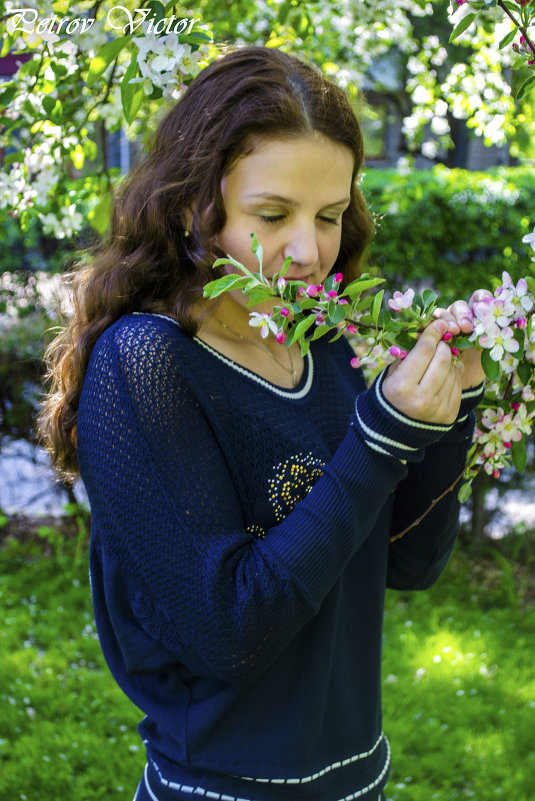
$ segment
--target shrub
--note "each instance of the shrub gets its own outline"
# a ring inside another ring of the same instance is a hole
[[[369,169],[364,177],[362,189],[377,223],[377,235],[370,249],[370,262],[373,268],[388,278],[393,288],[411,284],[433,286],[446,305],[460,297],[468,297],[477,287],[492,288],[492,277],[498,282],[504,269],[515,279],[527,274],[535,274],[535,263],[530,262],[527,248],[520,239],[535,226],[535,174],[530,167],[495,168],[487,172],[475,172],[438,166],[430,171],[413,171],[405,175],[392,170]]]

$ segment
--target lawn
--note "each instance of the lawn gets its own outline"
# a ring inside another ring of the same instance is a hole
[[[533,603],[518,574],[515,580],[505,561],[498,572],[494,561],[475,567],[459,552],[437,585],[428,592],[411,594],[388,593],[384,641],[384,726],[393,751],[393,766],[386,797],[392,801],[447,801],[454,799],[533,801],[535,794],[535,678],[534,664],[535,618]],[[0,549],[0,600],[4,616],[0,645],[0,799],[31,801],[131,801],[145,761],[135,727],[141,714],[116,688],[101,655],[91,610],[83,525],[80,521],[79,534],[65,541],[50,527],[41,529],[41,538],[4,539]]]

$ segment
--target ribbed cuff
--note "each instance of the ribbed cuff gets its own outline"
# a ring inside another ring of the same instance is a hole
[[[385,375],[384,371],[368,390],[358,395],[355,406],[355,416],[353,422],[359,433],[370,448],[405,462],[418,462],[422,460],[426,446],[437,441],[452,428],[452,425],[422,422],[403,414],[386,399],[382,391],[382,385]]]
[[[484,381],[476,387],[466,389],[462,392],[460,408],[457,418],[456,423],[464,422],[470,413],[472,411],[476,408],[484,397],[485,387],[485,383]]]

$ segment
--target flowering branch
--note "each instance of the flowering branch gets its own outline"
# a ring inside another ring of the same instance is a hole
[[[216,261],[213,267],[230,266],[238,270],[209,283],[204,288],[205,298],[215,298],[227,291],[240,290],[249,298],[248,307],[270,300],[274,304],[271,313],[251,312],[250,325],[260,328],[263,337],[273,333],[279,343],[289,347],[298,342],[304,356],[313,341],[330,333],[332,342],[344,334],[353,335],[356,354],[351,360],[352,367],[366,369],[372,376],[398,359],[403,360],[415,344],[419,333],[429,324],[437,307],[437,295],[425,289],[420,297],[411,287],[404,292],[396,291],[383,308],[384,288],[371,295],[385,281],[366,274],[344,287],[342,273],[331,274],[322,285],[287,280],[284,276],[292,261],[288,258],[279,272],[270,280],[262,273],[262,247],[253,233],[252,250],[260,265],[259,273],[253,273],[230,256]],[[527,461],[525,437],[531,433],[535,412],[535,333],[533,323],[535,312],[535,278],[521,278],[515,285],[508,273],[504,271],[501,284],[492,296],[473,305],[473,331],[471,336],[443,334],[455,359],[467,348],[478,347],[482,352],[482,365],[488,380],[485,395],[477,410],[474,442],[462,471],[449,486],[416,521],[392,539],[397,540],[419,523],[440,500],[464,480],[458,494],[462,502],[471,494],[472,481],[481,469],[497,479],[504,467],[512,465],[519,473],[525,469]],[[535,249],[535,230],[521,240]]]

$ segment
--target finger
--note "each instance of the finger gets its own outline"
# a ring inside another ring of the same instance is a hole
[[[475,303],[488,301],[494,298],[493,294],[489,290],[483,289],[479,289],[474,292],[468,302],[469,309],[473,309]]]
[[[449,378],[452,367],[452,355],[449,346],[445,343],[439,341],[436,348],[435,353],[419,383],[423,391],[430,397],[436,397],[441,395],[445,390],[445,385]]]
[[[409,372],[414,383],[420,383],[426,372],[435,354],[438,345],[441,341],[443,335],[447,330],[447,323],[443,320],[439,319],[434,321],[427,326],[421,334],[415,346],[409,353],[402,363],[402,367],[405,373]]]
[[[454,334],[458,334],[460,331],[460,327],[456,318],[450,307],[447,309],[441,308],[437,308],[433,313],[433,318],[443,320],[447,323],[448,327],[448,332]]]
[[[462,300],[458,300],[453,303],[448,309],[455,319],[461,332],[470,333],[473,329],[473,314],[468,303]]]

